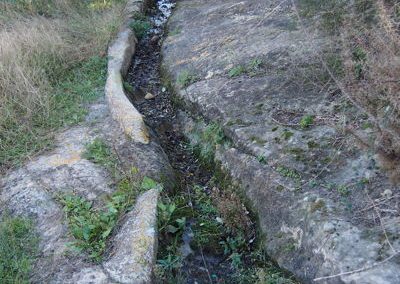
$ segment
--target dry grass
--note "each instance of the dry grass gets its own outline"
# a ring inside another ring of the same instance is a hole
[[[393,181],[400,182],[400,107],[399,102],[400,78],[400,2],[396,0],[359,0],[351,1],[337,0],[333,1],[313,0],[298,0],[296,5],[299,16],[306,25],[301,26],[308,31],[322,29],[332,43],[331,52],[336,57],[335,62],[341,63],[332,69],[332,64],[321,54],[316,55],[321,64],[328,75],[328,79],[341,93],[345,99],[342,104],[351,103],[359,112],[349,111],[344,106],[345,129],[356,136],[363,144],[376,152],[380,158],[382,167],[387,170]],[[366,132],[364,128],[368,124],[372,125]],[[326,80],[322,81],[319,85],[325,85]],[[318,86],[318,81],[313,83]]]
[[[360,15],[358,10],[353,12],[353,17],[349,17],[344,24],[342,33],[343,39],[346,76],[344,85],[348,93],[368,116],[375,128],[375,138],[372,142],[364,141],[379,154],[383,166],[389,172],[394,182],[400,181],[400,102],[399,98],[400,90],[400,41],[398,25],[399,16],[398,11],[400,3],[392,1],[377,0],[369,4],[369,10]],[[369,13],[371,14],[369,24],[364,17]]]
[[[105,56],[108,43],[120,25],[122,1],[113,1],[41,0],[37,1],[23,0],[1,1],[0,6],[0,156],[0,168],[25,158],[43,148],[42,138],[52,131],[51,123],[46,123],[46,119],[51,119],[55,109],[60,108],[54,98],[60,84],[70,76],[71,71],[82,63],[94,56]],[[15,145],[9,143],[9,137],[34,142],[21,144],[16,141]]]

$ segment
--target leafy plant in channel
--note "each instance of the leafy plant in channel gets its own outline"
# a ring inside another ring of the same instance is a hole
[[[134,32],[138,40],[142,39],[151,28],[152,26],[150,22],[146,17],[145,15],[138,13],[135,15],[134,16],[134,20],[130,23],[130,27]]]

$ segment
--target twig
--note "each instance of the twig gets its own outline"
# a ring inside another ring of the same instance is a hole
[[[378,217],[379,222],[382,230],[384,234],[388,244],[394,253],[396,252],[396,251],[392,245],[388,237],[384,224],[382,220],[381,215],[373,200],[371,198],[367,192],[367,197],[369,198],[372,203],[374,209]]]
[[[325,280],[343,276],[350,275],[362,272],[373,268],[383,264],[387,262],[396,256],[399,255],[400,252],[398,251],[396,252],[387,258],[379,262],[377,262],[371,265],[358,269],[346,272],[341,273],[334,275],[322,277],[319,277],[312,280],[315,281],[315,282]]]
[[[265,14],[261,21],[256,24],[253,28],[257,28],[258,27],[263,23],[266,18],[273,14],[280,8],[282,4],[283,4],[288,0],[284,0],[282,1],[276,6],[267,14]]]
[[[207,264],[205,260],[202,247],[201,246],[200,250],[202,258],[205,268],[207,272],[208,277],[211,284],[213,283],[211,276],[209,272],[209,270],[207,266]]]

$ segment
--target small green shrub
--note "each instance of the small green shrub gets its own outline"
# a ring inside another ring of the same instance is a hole
[[[301,128],[305,129],[310,127],[314,122],[314,116],[310,115],[306,115],[302,117],[299,124],[300,124]]]
[[[134,19],[130,24],[130,28],[134,31],[135,35],[136,36],[138,40],[142,39],[151,28],[152,27],[151,23],[147,18],[145,15],[138,13],[136,15],[135,13]]]

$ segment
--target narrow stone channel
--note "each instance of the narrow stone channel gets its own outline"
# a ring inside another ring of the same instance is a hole
[[[169,259],[167,271],[170,275],[163,275],[162,279],[157,279],[157,283],[250,283],[234,279],[233,275],[237,272],[232,264],[231,256],[225,254],[222,248],[217,250],[191,245],[194,237],[192,226],[200,222],[195,212],[196,208],[195,189],[200,190],[211,200],[211,193],[215,184],[215,179],[213,170],[201,163],[183,133],[179,112],[184,111],[177,108],[174,102],[172,91],[165,86],[161,74],[161,45],[165,35],[165,25],[176,2],[172,0],[160,0],[149,11],[148,16],[153,26],[145,36],[140,40],[128,74],[128,82],[132,87],[130,94],[130,100],[145,118],[146,123],[152,132],[153,139],[157,139],[167,155],[177,177],[176,187],[163,193],[165,199],[170,200],[175,196],[187,196],[179,206],[187,209],[185,216],[181,216],[185,222],[182,231],[179,236],[178,252],[180,259],[179,264],[173,259]],[[171,241],[166,239],[161,234],[159,242],[159,263],[171,249]],[[254,239],[256,227],[255,222],[251,221],[248,234]],[[248,214],[247,209],[243,206],[243,214]],[[285,279],[279,272],[279,279]],[[268,261],[268,267],[273,265]],[[278,282],[281,283],[293,283],[289,282]]]

